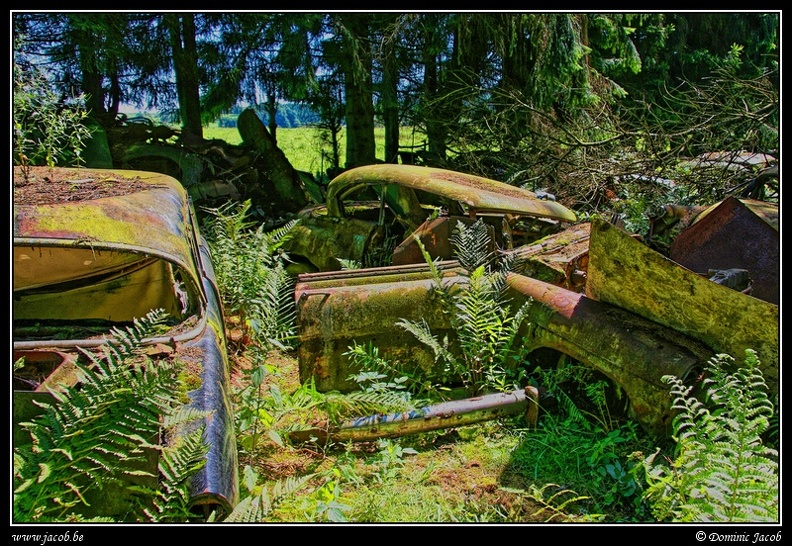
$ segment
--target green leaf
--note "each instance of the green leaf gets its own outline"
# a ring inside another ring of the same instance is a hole
[[[258,476],[254,469],[249,465],[245,465],[243,472],[243,482],[248,491],[252,492],[256,486],[258,482]]]

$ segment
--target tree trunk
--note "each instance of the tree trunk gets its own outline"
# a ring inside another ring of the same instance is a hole
[[[386,163],[398,163],[399,141],[399,131],[400,127],[397,89],[399,78],[399,72],[395,54],[395,45],[393,40],[388,40],[383,54],[384,59],[382,91],[383,119],[385,130],[385,154],[384,158]]]
[[[426,28],[425,41],[423,54],[424,70],[424,101],[427,113],[426,120],[426,130],[428,146],[428,152],[433,161],[438,162],[444,160],[446,152],[446,127],[444,123],[435,113],[440,89],[439,74],[437,56],[433,53],[434,45],[432,41],[435,34],[433,28]]]
[[[277,105],[274,93],[268,93],[267,100],[268,126],[270,134],[272,138],[273,143],[277,144],[277,124],[276,120],[277,110]]]
[[[102,114],[106,113],[104,102],[104,91],[102,87],[102,75],[98,69],[95,55],[96,51],[91,48],[84,47],[79,49],[79,60],[81,72],[81,88],[86,96],[86,106],[98,120]],[[88,31],[79,31],[80,38],[79,39],[80,43],[91,43],[94,39],[92,34]]]
[[[201,110],[199,88],[194,14],[186,13],[182,15],[174,14],[165,15],[170,33],[174,68],[182,127],[182,131],[203,139],[203,133],[201,119]]]
[[[111,85],[110,84],[109,103],[107,109],[108,113],[114,118],[118,115],[122,97],[121,93],[122,93],[117,70],[110,75]]]
[[[344,63],[346,102],[346,121],[347,129],[346,168],[370,164],[376,161],[372,80],[372,55],[368,40],[368,14],[352,13],[339,16],[343,25],[347,31],[344,35],[343,47],[345,52]]]

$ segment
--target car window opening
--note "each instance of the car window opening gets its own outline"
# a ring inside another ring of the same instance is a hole
[[[14,336],[39,337],[32,325],[47,322],[52,329],[60,325],[69,332],[68,338],[75,339],[77,325],[92,333],[107,333],[110,327],[132,323],[134,319],[143,317],[154,309],[165,309],[171,325],[179,324],[200,309],[194,290],[178,267],[160,258],[135,253],[108,251],[97,252],[92,249],[49,247],[16,247],[15,252],[15,266],[17,270],[13,296]]]

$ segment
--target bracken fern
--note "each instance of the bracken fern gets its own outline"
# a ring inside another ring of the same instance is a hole
[[[223,522],[249,523],[264,521],[279,504],[292,497],[297,491],[305,486],[314,476],[312,473],[307,475],[291,477],[277,481],[269,486],[261,486],[260,493],[243,498]]]
[[[176,362],[162,361],[154,365],[141,349],[141,341],[163,322],[166,316],[163,310],[153,311],[126,330],[113,329],[113,343],[104,344],[104,358],[84,351],[91,364],[77,363],[78,384],[53,393],[53,402],[37,403],[43,410],[42,414],[21,425],[30,435],[31,443],[14,447],[14,499],[13,516],[15,521],[61,521],[65,519],[84,519],[81,515],[90,505],[90,496],[112,483],[133,490],[126,480],[134,476],[157,478],[143,468],[149,452],[160,448],[157,441],[162,427],[161,417],[169,414],[178,406]]]
[[[506,391],[514,387],[508,380],[509,371],[514,369],[523,355],[519,345],[515,343],[521,325],[526,318],[530,302],[526,303],[516,310],[512,310],[506,295],[506,276],[512,263],[508,261],[498,269],[493,271],[489,268],[491,257],[488,248],[486,227],[480,220],[468,227],[458,226],[453,239],[455,256],[463,255],[465,267],[469,272],[467,285],[452,293],[447,287],[441,284],[442,280],[433,263],[428,257],[420,240],[416,239],[430,268],[447,304],[452,327],[458,340],[458,348],[451,348],[448,338],[438,339],[430,330],[426,321],[398,320],[397,325],[414,335],[417,340],[431,348],[435,354],[436,359],[444,364],[444,379],[460,381],[474,395],[490,390]]]
[[[701,400],[691,394],[693,388],[684,385],[680,379],[670,376],[663,377],[671,387],[674,409],[678,411],[673,422],[677,450],[676,457],[668,466],[654,464],[657,452],[644,461],[648,486],[645,494],[657,519],[685,522],[760,522],[779,521],[778,452],[764,445],[761,437],[769,428],[774,408],[767,395],[767,387],[759,367],[759,361],[754,351],[747,350],[744,366],[733,372],[728,371],[733,358],[727,355],[718,355],[711,360],[708,367],[709,378],[704,379],[705,395]]]
[[[294,278],[286,271],[285,264],[286,256],[279,250],[284,238],[296,221],[292,220],[279,228],[265,231],[263,224],[254,229],[254,223],[248,220],[248,214],[251,204],[249,200],[241,204],[231,204],[215,209],[205,209],[210,215],[205,224],[204,231],[211,250],[218,284],[223,302],[231,314],[241,316],[243,326],[253,333],[253,337],[265,351],[273,347],[287,349],[295,333],[295,307],[293,299]]]
[[[146,492],[152,497],[151,508],[145,507],[142,512],[153,522],[185,522],[199,519],[199,515],[193,510],[191,494],[191,478],[205,465],[205,457],[209,448],[204,437],[203,419],[207,416],[207,412],[184,406],[164,417],[163,426],[167,429],[181,430],[175,443],[162,449],[158,463],[159,483],[157,489]]]

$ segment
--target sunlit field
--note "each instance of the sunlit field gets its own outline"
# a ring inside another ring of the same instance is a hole
[[[296,169],[313,173],[322,173],[332,164],[330,143],[323,140],[319,129],[312,127],[303,127],[299,128],[278,128],[276,134],[278,147],[282,150],[291,163]],[[233,145],[241,144],[242,140],[237,128],[221,128],[213,125],[204,128],[204,139],[219,139]],[[414,132],[411,127],[403,127],[400,132],[400,146],[406,148],[421,144],[423,137],[420,133]],[[384,127],[375,127],[376,151],[376,158],[384,161]],[[345,153],[345,131],[341,130],[339,152],[341,158],[339,162],[343,165]]]

